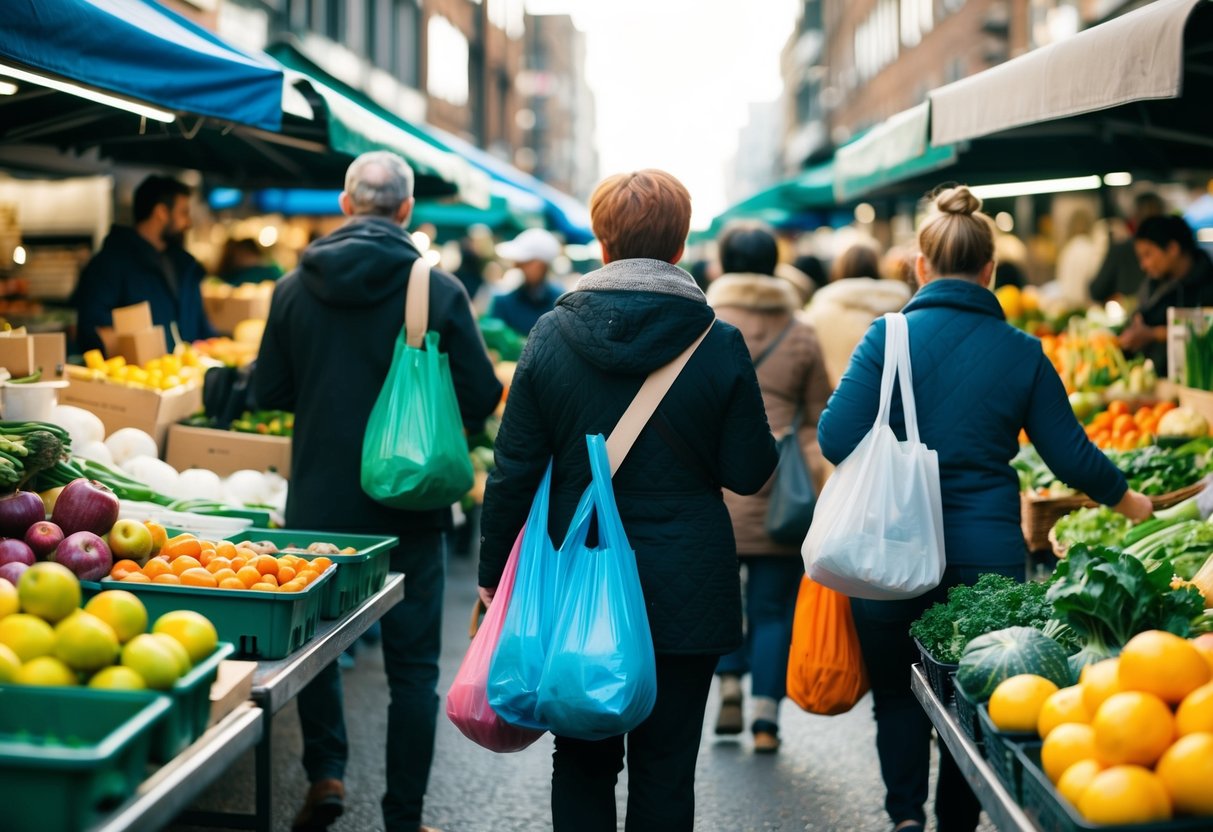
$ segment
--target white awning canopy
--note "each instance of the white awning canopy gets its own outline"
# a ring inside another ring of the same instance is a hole
[[[1019,127],[1101,110],[1137,101],[1176,98],[1181,94],[1184,60],[1184,30],[1193,8],[1209,0],[1160,0],[1059,42],[1031,52],[973,76],[935,90],[930,94],[931,116],[931,144],[938,147]]]

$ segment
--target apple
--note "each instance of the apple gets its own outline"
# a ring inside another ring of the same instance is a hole
[[[36,562],[35,553],[23,540],[11,538],[0,539],[0,565],[12,562],[16,562],[31,565]]]
[[[91,531],[80,531],[66,537],[56,548],[49,558],[52,562],[65,566],[81,580],[96,581],[106,576],[113,566],[113,559],[109,547],[101,537]]]
[[[130,519],[120,519],[114,524],[107,537],[108,544],[114,559],[130,559],[142,565],[150,558],[153,548],[153,539],[151,531],[141,522]]]
[[[52,624],[62,620],[79,608],[82,594],[79,581],[69,568],[56,563],[42,562],[28,567],[17,583],[18,594],[21,607],[24,612],[38,617]]]
[[[0,566],[0,578],[7,580],[15,586],[24,572],[30,568],[28,564],[17,562],[11,562]]]
[[[105,485],[85,478],[80,478],[69,483],[58,496],[51,519],[69,536],[82,531],[88,531],[98,536],[107,533],[117,521],[120,507],[118,497]]]
[[[24,541],[39,559],[46,559],[55,549],[64,538],[64,534],[61,528],[51,521],[43,520],[30,527],[25,534]]]
[[[0,498],[0,537],[22,538],[29,527],[38,522],[46,519],[45,506],[38,494],[28,491],[17,491]]]

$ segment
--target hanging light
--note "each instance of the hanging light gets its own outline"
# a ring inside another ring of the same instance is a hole
[[[41,75],[0,63],[0,75],[52,89],[139,115],[159,122],[170,123],[176,120],[176,116],[171,112],[111,95],[75,84]]]
[[[1006,198],[1020,196],[1090,190],[1098,189],[1102,182],[1101,177],[1097,175],[1017,182],[991,185],[975,186],[969,190],[980,199]]]

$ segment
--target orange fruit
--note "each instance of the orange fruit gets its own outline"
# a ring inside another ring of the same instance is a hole
[[[168,538],[167,532],[164,526],[154,522],[148,521],[143,524],[151,532],[153,543],[152,555],[154,556],[160,553],[167,542]]]
[[[1068,723],[1088,724],[1091,718],[1083,702],[1083,692],[1080,686],[1071,686],[1060,690],[1049,697],[1042,706],[1037,724],[1037,730],[1040,738],[1047,738],[1050,732],[1060,725]]]
[[[166,554],[169,558],[174,560],[182,556],[189,556],[196,559],[201,552],[201,545],[199,541],[192,536],[183,535],[170,539],[162,550],[162,554]]]
[[[1074,723],[1066,723],[1056,727],[1045,740],[1041,749],[1041,767],[1050,780],[1056,784],[1068,768],[1081,761],[1096,758],[1095,747],[1095,730],[1089,725]]]
[[[1059,691],[1057,685],[1048,679],[1030,674],[1020,674],[1009,678],[1000,683],[994,691],[989,701],[989,714],[994,725],[1002,731],[1024,732],[1035,730],[1044,702]]]
[[[121,580],[128,574],[140,571],[140,565],[131,559],[123,559],[117,561],[113,566],[110,573],[110,577],[117,580]]]
[[[327,557],[321,556],[312,560],[311,563],[318,573],[322,573],[328,569],[333,563],[331,559]]]
[[[211,561],[215,556],[214,550],[203,547],[198,556],[197,557],[202,566],[204,567],[208,566]]]
[[[1089,821],[1099,824],[1144,824],[1171,819],[1172,809],[1169,796],[1161,780],[1151,771],[1140,766],[1123,765],[1107,769],[1097,774],[1084,791],[1078,805],[1079,812]]]
[[[201,587],[217,587],[218,583],[217,578],[204,568],[200,568],[188,569],[181,573],[179,577],[182,585]]]
[[[251,566],[246,566],[237,571],[237,576],[242,582],[246,588],[251,587],[260,581],[261,573],[255,568]]]
[[[264,574],[261,578],[261,582],[270,583],[277,587],[280,583],[276,575],[272,574]]]
[[[292,581],[296,574],[296,570],[292,566],[280,564],[277,575],[280,585]]]
[[[1115,417],[1127,414],[1129,410],[1127,403],[1118,399],[1110,402],[1107,409],[1107,413],[1114,417]]]
[[[1154,694],[1170,705],[1177,705],[1190,693],[1210,681],[1210,667],[1199,650],[1190,642],[1169,632],[1156,630],[1139,633],[1125,644],[1119,656],[1118,683],[1122,690]]]
[[[1104,660],[1084,667],[1079,678],[1079,685],[1083,690],[1083,703],[1088,714],[1092,716],[1097,712],[1099,707],[1106,699],[1120,690],[1118,679],[1118,659],[1112,659]]]
[[[1092,759],[1078,762],[1071,766],[1065,771],[1057,782],[1057,789],[1061,796],[1073,805],[1077,806],[1085,790],[1103,769],[1098,762]]]
[[[142,572],[151,579],[159,575],[172,573],[172,569],[168,562],[164,558],[158,557],[150,559],[144,566]]]
[[[224,569],[213,570],[209,570],[216,580],[220,582],[225,579],[230,578],[237,578],[237,573],[229,568],[222,568]]]
[[[153,583],[168,584],[180,584],[180,578],[175,574],[171,572],[156,575],[152,580]]]
[[[246,589],[245,585],[239,578],[233,577],[225,577],[219,581],[218,586],[224,589],[237,589],[242,590]]]
[[[135,572],[127,574],[124,578],[120,579],[124,582],[137,583],[151,583],[152,579],[142,572]]]
[[[236,546],[230,541],[223,540],[216,543],[216,552],[217,556],[230,559],[236,556]]]
[[[1178,812],[1207,817],[1213,815],[1213,794],[1208,787],[1213,778],[1213,733],[1201,732],[1182,737],[1164,754],[1157,766],[1156,773],[1162,782]]]
[[[238,554],[230,558],[230,564],[232,569],[238,572],[242,568],[247,565],[247,558],[246,558]]]
[[[182,555],[173,559],[171,563],[171,571],[175,574],[179,576],[184,572],[190,569],[203,568],[201,562],[195,557],[188,555]]]
[[[294,580],[302,582],[305,587],[315,580],[317,576],[313,571],[308,570],[304,570],[299,572]]]
[[[281,592],[296,592],[301,591],[306,588],[306,585],[297,579],[295,579],[280,585],[279,590]]]
[[[1179,706],[1176,712],[1176,725],[1178,736],[1184,736],[1195,733],[1213,732],[1213,682],[1199,688],[1187,696]]]
[[[225,557],[215,555],[205,565],[209,572],[215,573],[222,569],[230,569],[232,566],[231,560]]]
[[[1190,641],[1202,654],[1207,662],[1210,666],[1211,672],[1213,672],[1213,633],[1204,633]]]
[[[277,586],[269,583],[260,582],[249,587],[250,590],[272,592],[277,591]]]
[[[1150,693],[1134,692],[1122,692],[1110,696],[1096,711],[1091,726],[1094,730],[1095,758],[1105,765],[1121,765],[1126,764],[1153,766],[1175,739],[1175,721],[1168,706],[1158,697]]]
[[[251,564],[263,575],[276,575],[279,567],[277,559],[269,555],[261,555]]]

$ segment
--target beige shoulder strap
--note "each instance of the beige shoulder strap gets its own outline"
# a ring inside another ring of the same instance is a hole
[[[420,256],[414,263],[411,270],[406,295],[405,319],[406,341],[410,347],[421,349],[428,327],[428,312],[430,280],[430,267],[424,256]]]
[[[618,471],[637,438],[691,357],[708,334],[714,324],[715,319],[700,336],[673,360],[650,374],[621,418],[607,440],[606,445],[612,476]]]

